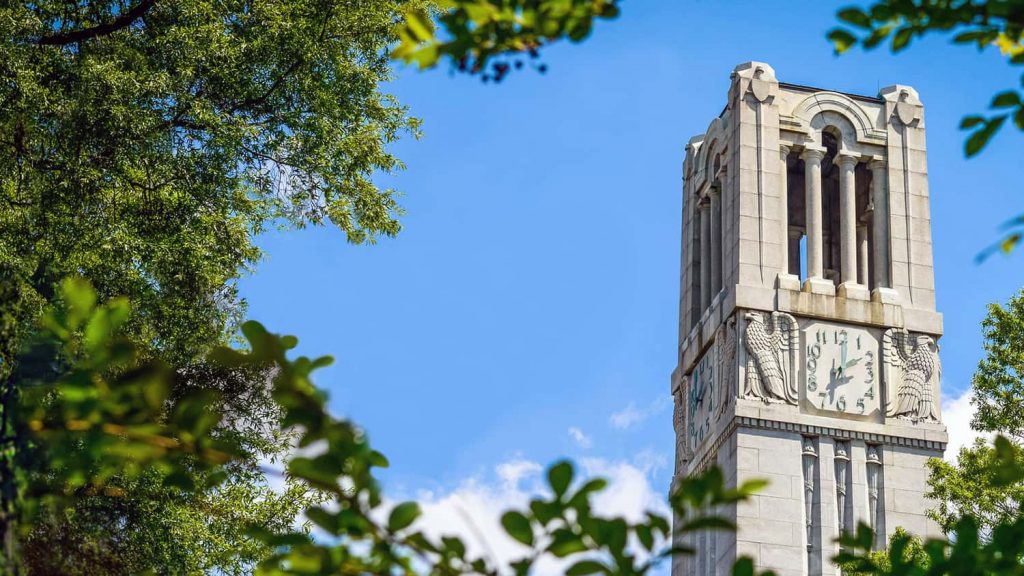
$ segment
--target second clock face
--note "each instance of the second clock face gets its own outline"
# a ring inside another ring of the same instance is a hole
[[[813,322],[804,327],[803,333],[804,387],[805,403],[817,411],[834,412],[857,416],[871,416],[880,409],[879,378],[879,345],[877,340],[869,331],[849,326],[820,322]]]
[[[716,394],[716,377],[713,362],[713,354],[707,353],[696,366],[690,376],[690,387],[688,393],[687,429],[689,448],[695,450],[710,436],[713,405]]]

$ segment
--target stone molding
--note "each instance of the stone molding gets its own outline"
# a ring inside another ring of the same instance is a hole
[[[791,126],[790,130],[810,134],[812,130],[810,124],[813,118],[822,112],[834,112],[848,119],[853,125],[855,129],[858,143],[866,144],[885,145],[887,140],[887,134],[884,128],[877,128],[865,110],[850,97],[837,92],[821,91],[809,95],[795,106],[791,115],[787,115],[786,119]]]
[[[686,462],[678,474],[683,475],[697,474],[707,469],[717,457],[722,445],[733,437],[734,433],[741,429],[780,431],[809,436],[825,437],[840,440],[856,440],[875,445],[907,447],[942,452],[946,449],[947,442],[893,435],[850,430],[842,428],[782,421],[770,419],[745,416],[733,416],[727,424],[719,429],[717,438],[703,449],[695,462]]]

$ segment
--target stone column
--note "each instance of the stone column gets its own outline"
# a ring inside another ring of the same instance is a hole
[[[861,225],[857,227],[857,243],[858,249],[857,253],[858,265],[858,276],[857,283],[867,287],[869,281],[869,271],[868,267],[869,257],[868,234],[867,226]]]
[[[859,159],[854,155],[846,153],[839,153],[836,159],[840,169],[840,274],[841,282],[839,294],[843,297],[867,300],[869,295],[866,287],[859,285],[857,279],[858,270],[857,261],[858,246],[856,236],[857,221],[856,216],[856,166]]]
[[[701,292],[700,309],[700,315],[703,316],[704,312],[708,309],[711,299],[711,273],[710,269],[712,257],[711,256],[711,230],[710,203],[705,197],[699,204],[700,232],[701,253],[700,270],[700,288]]]
[[[780,148],[779,218],[781,230],[781,242],[780,269],[776,288],[794,290],[800,290],[800,284],[799,277],[791,272],[792,268],[792,260],[799,257],[799,236],[794,250],[789,224],[788,203],[788,186],[787,159],[791,150],[789,146],[782,144]],[[795,268],[799,272],[799,263]]]
[[[856,226],[855,179],[856,157],[845,153],[840,153],[837,158],[837,162],[840,168],[839,184],[840,188],[840,274],[842,283],[856,283],[857,279],[856,248],[855,230]]]
[[[780,145],[780,173],[779,194],[780,198],[779,207],[779,216],[783,239],[787,238],[789,225],[788,220],[788,186],[787,159],[791,149],[785,145]],[[789,252],[788,244],[783,242],[780,263],[782,267],[781,274],[788,274]]]
[[[896,293],[891,289],[890,278],[890,263],[889,202],[887,186],[887,165],[885,160],[877,158],[868,163],[872,173],[872,183],[871,187],[872,203],[874,208],[873,219],[874,284],[872,294],[874,300],[885,302],[893,302],[897,300]]]
[[[834,295],[834,285],[823,278],[823,226],[822,203],[821,160],[824,155],[824,149],[807,146],[801,156],[805,163],[805,183],[807,242],[807,277],[803,290],[815,293]]]
[[[711,292],[709,296],[712,301],[722,289],[722,257],[721,244],[722,240],[721,217],[720,186],[715,184],[709,191],[710,205],[710,252],[711,256],[710,273]]]

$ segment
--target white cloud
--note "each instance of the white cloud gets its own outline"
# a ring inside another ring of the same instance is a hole
[[[636,403],[631,401],[623,410],[612,413],[609,418],[609,422],[613,428],[622,430],[627,429],[656,415],[660,414],[671,405],[671,398],[668,396],[660,396],[645,407],[637,407]]]
[[[988,439],[993,438],[991,434],[978,432],[972,429],[970,425],[975,413],[975,409],[971,402],[973,395],[973,389],[969,388],[957,396],[944,396],[942,400],[942,419],[947,428],[949,440],[945,454],[945,460],[955,462],[961,447],[973,444],[975,439],[980,437]]]
[[[444,535],[462,536],[470,556],[483,556],[494,566],[507,566],[509,562],[521,558],[527,550],[507,536],[500,524],[500,514],[512,508],[525,509],[533,496],[546,492],[542,465],[519,457],[495,466],[493,475],[478,475],[465,479],[450,491],[422,491],[416,495],[423,512],[415,527],[434,538]],[[609,487],[594,498],[594,510],[599,514],[622,516],[634,522],[643,519],[645,510],[669,516],[664,490],[652,484],[651,475],[666,460],[650,451],[634,462],[587,458],[578,462],[578,476],[601,476],[609,480]],[[562,574],[566,563],[545,559],[535,567],[534,574]]]
[[[574,440],[579,447],[586,449],[590,448],[592,445],[592,441],[590,437],[585,434],[582,430],[576,427],[569,427],[568,432],[569,436]]]
[[[538,463],[519,458],[498,464],[495,469],[497,475],[501,479],[506,490],[516,490],[521,480],[538,475],[542,468]]]

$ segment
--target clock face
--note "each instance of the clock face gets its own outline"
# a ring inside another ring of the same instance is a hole
[[[687,433],[689,448],[693,450],[700,446],[710,434],[711,428],[711,417],[715,395],[716,383],[715,372],[713,362],[713,354],[707,352],[691,373],[689,390],[687,400]]]
[[[877,340],[869,331],[849,326],[820,322],[812,322],[803,329],[805,376],[804,388],[806,405],[815,411],[839,413],[856,416],[871,416],[878,412],[880,407],[879,380],[879,345]]]

